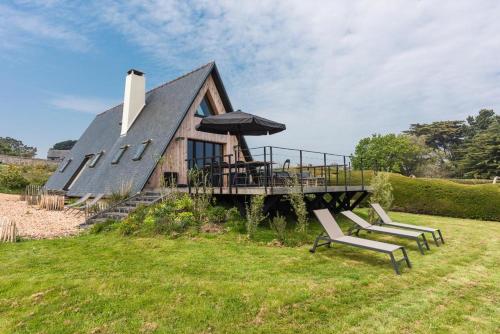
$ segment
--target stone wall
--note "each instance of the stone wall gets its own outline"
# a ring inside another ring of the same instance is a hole
[[[31,158],[26,158],[14,156],[4,155],[0,155],[0,164],[5,164],[26,165],[50,165],[57,166],[59,162],[55,161],[51,161],[43,159]]]

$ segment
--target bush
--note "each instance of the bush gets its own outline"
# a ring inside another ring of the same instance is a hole
[[[209,223],[218,224],[223,224],[226,222],[227,218],[227,211],[224,207],[218,206],[213,206],[208,209],[207,215]]]
[[[8,190],[20,190],[25,188],[30,182],[24,177],[22,173],[22,169],[14,165],[10,165],[5,168],[0,168],[0,188],[4,188]]]
[[[370,197],[370,203],[378,203],[386,210],[390,209],[394,199],[393,194],[393,188],[389,180],[389,174],[381,172],[371,179],[371,185],[373,191]],[[377,220],[377,216],[373,209],[369,208],[369,221],[373,223]]]
[[[95,223],[91,228],[89,232],[92,234],[98,234],[102,232],[108,232],[114,230],[119,226],[120,222],[116,220],[110,219],[107,220],[102,222]]]
[[[278,213],[278,215],[274,217],[271,221],[270,225],[276,235],[278,240],[283,244],[286,242],[286,228],[287,222],[285,217],[281,216]]]
[[[265,199],[265,195],[256,195],[251,197],[250,205],[247,204],[246,209],[246,230],[249,237],[251,238],[253,237],[258,226],[261,223],[267,218],[263,211]]]
[[[227,220],[226,226],[227,226],[229,230],[234,231],[240,233],[244,233],[246,229],[246,221],[239,211],[236,207],[234,207],[226,211],[226,222]]]
[[[496,184],[474,185],[467,185],[459,184],[451,181],[436,179],[418,179],[405,177],[397,174],[390,174],[390,181],[394,190],[394,198],[393,209],[399,211],[464,218],[500,221],[500,186]]]
[[[123,220],[119,226],[119,230],[121,234],[126,235],[130,235],[135,233],[140,230],[148,213],[149,208],[140,204],[134,211],[133,210],[125,220]]]

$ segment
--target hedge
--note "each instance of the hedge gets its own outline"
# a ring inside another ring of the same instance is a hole
[[[391,174],[390,181],[394,190],[394,199],[393,210],[397,211],[455,217],[496,221],[500,221],[500,185],[496,184],[469,185],[461,184],[451,181],[439,179],[418,179],[410,178],[397,174]]]

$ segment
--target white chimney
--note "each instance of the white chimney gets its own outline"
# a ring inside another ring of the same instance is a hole
[[[127,72],[128,74],[126,78],[125,86],[123,110],[121,128],[121,136],[125,136],[135,120],[145,105],[145,78],[144,73],[134,69],[132,69]]]

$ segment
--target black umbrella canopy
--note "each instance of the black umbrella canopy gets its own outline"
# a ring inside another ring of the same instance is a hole
[[[285,124],[280,123],[237,110],[238,111],[218,115],[210,116],[203,118],[201,122],[196,126],[196,130],[206,132],[218,134],[225,134],[229,133],[235,135],[250,135],[255,136],[278,133],[285,130],[286,128]]]

